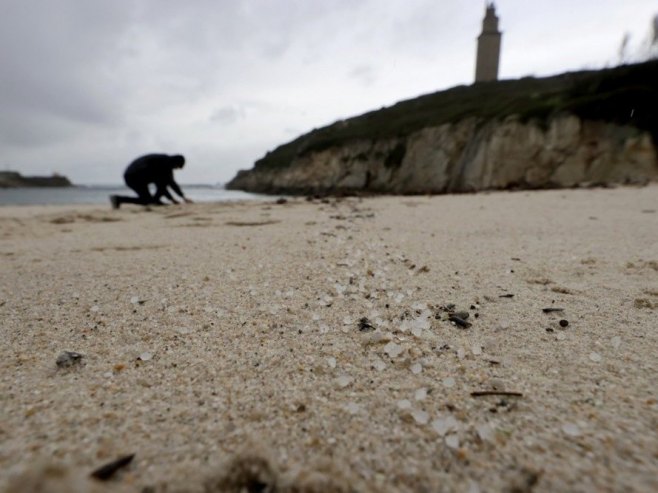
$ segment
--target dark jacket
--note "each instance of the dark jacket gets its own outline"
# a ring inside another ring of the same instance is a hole
[[[173,202],[174,200],[168,190],[168,186],[181,197],[185,196],[174,179],[173,172],[177,162],[171,156],[164,154],[149,154],[138,158],[131,163],[127,168],[124,174],[125,183],[132,187],[147,186],[154,183],[156,187],[155,201],[159,201],[163,195]]]

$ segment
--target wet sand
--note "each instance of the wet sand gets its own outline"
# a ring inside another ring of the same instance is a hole
[[[35,491],[39,482],[51,485],[43,491],[229,491],[260,484],[277,491],[534,491],[658,491],[658,409],[656,390],[658,339],[658,186],[651,187],[357,199],[187,205],[149,210],[127,206],[116,212],[99,206],[0,207],[0,331],[0,491]],[[136,458],[106,483],[86,479],[93,470],[128,453]],[[58,368],[56,360],[64,350],[84,356]]]

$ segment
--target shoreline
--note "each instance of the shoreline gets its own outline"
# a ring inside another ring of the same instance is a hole
[[[109,195],[113,194],[128,195],[135,195],[132,191],[126,187],[109,188],[101,187],[72,187],[64,189],[40,188],[24,188],[0,190],[0,208],[16,206],[47,205],[93,205],[102,206],[109,205]],[[208,203],[220,201],[248,200],[263,201],[269,198],[243,192],[227,191],[219,188],[205,187],[189,187],[184,189],[187,195],[197,202]]]
[[[637,188],[549,190],[425,196],[304,199],[189,204],[150,210],[129,206],[116,211],[97,205],[0,207],[0,255],[4,267],[0,287],[2,338],[0,384],[4,422],[0,427],[0,492],[18,475],[51,484],[54,478],[32,464],[44,460],[64,465],[79,491],[205,491],[221,491],[253,477],[281,491],[437,491],[610,491],[648,491],[658,488],[655,376],[658,335],[653,329],[658,302],[658,184]],[[97,467],[132,452],[136,459],[105,486],[84,479]],[[84,354],[80,362],[61,369],[54,362],[64,350]],[[460,318],[472,325],[461,328],[453,319],[461,311]]]

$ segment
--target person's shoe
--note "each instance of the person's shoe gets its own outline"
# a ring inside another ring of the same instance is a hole
[[[113,209],[119,209],[120,205],[118,198],[116,195],[110,195],[110,199],[111,205]]]

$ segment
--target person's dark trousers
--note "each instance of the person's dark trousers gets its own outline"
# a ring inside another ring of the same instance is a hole
[[[126,185],[137,193],[137,197],[114,195],[113,198],[113,203],[116,203],[116,207],[117,207],[124,203],[127,203],[143,205],[156,205],[158,204],[149,191],[148,184],[132,180],[126,177]]]

